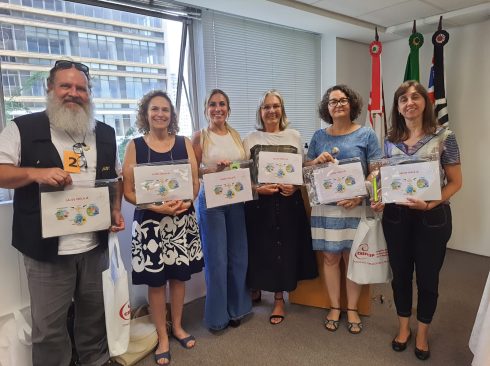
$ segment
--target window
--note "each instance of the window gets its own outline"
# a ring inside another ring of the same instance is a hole
[[[229,123],[244,137],[254,129],[258,100],[266,90],[274,88],[280,92],[285,100],[285,108],[291,127],[297,129],[301,134],[303,142],[309,142],[314,132],[321,125],[316,112],[320,93],[320,35],[222,14],[206,10],[202,16],[205,78],[206,89],[203,94],[214,88],[220,88],[229,94],[232,112]],[[201,125],[207,125],[206,121],[201,121]]]
[[[177,84],[167,82],[167,77],[176,79],[179,71],[180,42],[183,32],[182,19],[176,20],[163,19],[134,13],[60,0],[0,0],[0,13],[10,14],[2,18],[0,25],[0,48],[3,52],[1,59],[2,73],[1,78],[4,98],[1,102],[5,112],[5,120],[0,121],[0,130],[11,119],[24,114],[45,110],[45,79],[56,58],[69,57],[89,65],[92,77],[92,94],[96,109],[95,114],[97,119],[114,127],[122,159],[127,141],[135,135],[136,103],[147,92],[154,89],[166,90],[175,104]],[[19,4],[36,9],[55,10],[58,14],[46,16],[34,12],[12,11],[5,4]],[[91,18],[83,21],[79,28],[70,31],[56,30],[58,24],[77,25],[76,20],[63,16],[67,13],[82,15]],[[181,132],[189,136],[192,132],[190,118],[187,112],[187,118],[180,118]],[[29,16],[37,21],[35,27],[9,23],[9,19],[16,19],[16,23],[25,23],[17,21],[25,19]],[[114,21],[125,22],[124,26],[105,23]],[[168,39],[177,46],[163,47]],[[0,189],[0,203],[3,199],[4,191]],[[118,35],[102,33],[106,30]],[[140,29],[142,25],[153,29]],[[43,27],[44,23],[55,27]],[[182,103],[183,107],[187,107],[187,103]]]

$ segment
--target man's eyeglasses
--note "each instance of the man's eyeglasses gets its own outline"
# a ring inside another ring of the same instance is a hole
[[[54,69],[69,69],[73,67],[75,67],[77,70],[82,71],[89,79],[89,67],[84,64],[77,62],[66,60],[57,60],[54,66]]]
[[[340,99],[332,99],[328,101],[328,106],[330,107],[334,107],[339,106],[337,105],[343,106],[347,105],[349,103],[349,99],[347,98],[342,98]]]
[[[75,143],[73,146],[73,151],[77,154],[79,155],[79,167],[87,169],[88,167],[87,160],[84,154],[84,147],[86,147],[85,143]]]

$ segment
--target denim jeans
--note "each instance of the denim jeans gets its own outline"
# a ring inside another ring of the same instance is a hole
[[[204,190],[201,186],[198,205],[198,220],[205,263],[205,275],[207,291],[205,306],[204,323],[209,329],[218,330],[226,328],[230,320],[240,319],[251,312],[252,307],[250,295],[246,285],[246,277],[248,262],[248,256],[244,209],[244,204],[240,203],[207,209]]]
[[[431,323],[437,304],[438,293],[439,273],[442,267],[445,256],[447,243],[451,235],[452,227],[451,209],[448,204],[442,204],[428,211],[421,211],[394,204],[386,204],[383,215],[383,229],[387,243],[390,263],[393,273],[392,285],[397,314],[402,317],[410,317],[412,306],[412,284],[413,272],[415,266],[418,296],[417,301],[417,320],[427,324]]]

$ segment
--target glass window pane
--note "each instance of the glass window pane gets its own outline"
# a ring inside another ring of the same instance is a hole
[[[13,11],[0,22],[0,49],[9,51],[9,56],[1,55],[1,63],[9,63],[8,70],[3,67],[1,77],[4,95],[3,105],[7,120],[29,113],[45,110],[45,80],[54,60],[61,56],[71,57],[88,65],[91,72],[92,96],[96,109],[96,118],[113,126],[116,130],[117,139],[123,148],[133,136],[137,107],[136,102],[148,91],[157,88],[167,90],[167,82],[158,78],[169,73],[176,75],[180,51],[181,23],[73,2],[58,0],[0,0],[12,4],[20,4],[31,8],[29,12]],[[168,48],[168,52],[164,54],[164,39],[175,39],[178,47]],[[58,30],[60,24],[69,25],[78,25],[78,31]],[[158,28],[156,32],[138,29],[137,25],[150,25]],[[62,17],[64,13],[72,15],[81,15],[89,18],[81,20]],[[57,17],[41,14],[40,10],[56,11],[61,17]],[[30,14],[35,26],[25,26],[26,14]],[[109,21],[125,21],[124,27],[105,23]],[[117,32],[117,36],[102,34],[97,34],[102,30]],[[135,40],[127,37],[137,35],[144,38]],[[25,58],[20,52],[30,52],[29,56]],[[175,94],[173,82],[169,94]],[[172,65],[172,71],[167,70],[167,64]],[[11,52],[19,52],[19,56],[15,55],[11,56]],[[124,156],[124,148],[119,151]],[[27,72],[25,65],[30,65]]]

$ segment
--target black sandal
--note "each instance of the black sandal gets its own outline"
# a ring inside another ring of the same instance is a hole
[[[341,309],[337,307],[330,307],[330,309],[329,314],[331,310],[338,310],[339,312],[339,317],[337,320],[329,319],[328,320],[328,315],[327,313],[327,318],[324,319],[324,323],[325,327],[328,331],[334,332],[338,330],[341,316]]]
[[[361,322],[349,322],[348,320],[348,331],[352,334],[360,334],[362,331],[363,327],[363,323]],[[347,312],[350,312],[349,311],[358,313],[358,310],[356,309],[347,309]]]
[[[270,324],[275,325],[282,323],[282,322],[285,318],[285,316],[284,315],[280,315],[272,314],[269,318]],[[282,293],[280,297],[279,296],[278,298],[276,294],[274,296],[274,301],[282,301],[285,305],[285,303]],[[273,322],[274,319],[281,319],[277,322]]]

